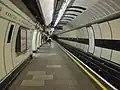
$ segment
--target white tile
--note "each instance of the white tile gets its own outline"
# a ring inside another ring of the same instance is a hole
[[[21,86],[44,86],[44,80],[23,80],[21,84]]]
[[[53,80],[53,75],[35,75],[37,76],[33,76],[33,80]]]
[[[105,58],[106,59],[110,60],[111,52],[111,50],[109,49],[102,48],[101,57]]]
[[[84,47],[84,51],[87,52],[88,50],[88,45],[85,45]]]
[[[95,39],[101,39],[101,32],[98,24],[96,24],[92,25],[92,26],[94,30],[95,35]]]
[[[116,63],[120,64],[120,51],[113,51],[111,60]]]
[[[110,28],[108,22],[106,22],[98,24],[100,25],[100,27],[102,35],[102,39],[111,39],[111,33]]]
[[[101,51],[101,47],[95,47],[94,55],[98,57],[100,57]]]
[[[28,71],[28,75],[45,75],[47,73],[44,71]]]
[[[114,19],[116,20],[109,21],[112,31],[113,37],[113,39],[119,40],[120,38],[120,19]]]
[[[63,66],[59,65],[48,65],[45,67],[50,68],[61,68]]]

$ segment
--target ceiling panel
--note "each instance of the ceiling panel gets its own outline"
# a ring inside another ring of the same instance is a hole
[[[91,7],[99,1],[100,0],[71,0],[71,1],[64,13],[61,19],[61,20],[65,18],[63,17],[66,16],[66,13],[74,14],[78,15],[75,17],[74,16],[74,20],[77,16],[79,16],[87,10],[89,10],[87,9]],[[89,16],[92,14],[88,15]],[[71,2],[72,2],[72,3],[71,4]],[[100,8],[100,10],[101,10],[101,9]],[[95,9],[95,11],[96,11],[96,10]],[[92,19],[93,19],[93,18],[92,17]]]
[[[79,15],[71,22],[67,24],[68,26],[68,24],[72,26],[70,29],[76,28],[87,24],[90,23],[98,21],[98,20],[107,19],[107,17],[111,16],[116,14],[116,18],[118,14],[118,17],[119,15],[118,13],[120,12],[120,0],[96,0],[97,2],[94,2],[93,6],[91,3],[91,6],[90,6],[86,4],[87,10],[83,12],[83,13]],[[72,3],[75,5],[79,5],[77,3],[79,2],[76,3],[76,4]],[[87,2],[92,1],[92,0],[91,0],[90,0]],[[64,29],[65,27],[64,25],[63,29],[66,30]],[[88,0],[83,0],[86,1]],[[74,1],[76,2],[76,0]],[[81,0],[77,0],[79,1]],[[94,0],[93,0],[94,1],[96,1]]]

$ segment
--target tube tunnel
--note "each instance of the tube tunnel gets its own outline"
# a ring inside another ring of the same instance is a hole
[[[120,0],[0,0],[0,90],[119,90],[120,88],[120,29]]]

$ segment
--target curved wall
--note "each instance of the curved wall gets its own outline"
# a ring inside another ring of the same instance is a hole
[[[98,2],[96,3],[74,19],[73,21],[64,26],[63,31],[62,29],[60,33],[59,31],[58,34],[56,30],[56,32],[59,38],[59,40],[64,40],[64,42],[76,47],[83,50],[84,51],[92,54],[97,57],[104,59],[109,60],[118,64],[120,64],[120,59],[119,61],[120,55],[120,34],[120,29],[119,31],[120,25],[120,17],[119,19],[120,13],[120,1],[118,0],[98,0]]]
[[[8,0],[1,0],[0,3],[0,84],[13,72],[15,71],[17,67],[18,67],[31,55],[32,51],[32,41],[33,33],[35,29],[35,23],[27,16],[20,10]]]
[[[119,61],[120,55],[120,37],[119,33],[120,35],[120,29],[119,31],[120,25],[119,26],[120,22],[120,18],[116,19],[104,22],[93,24],[89,26],[81,28],[82,29],[77,29],[72,31],[66,32],[58,35],[60,41],[64,41],[63,42],[76,47],[83,50],[84,51],[88,53],[90,53],[95,56],[106,60],[109,60],[115,63],[120,64],[120,59]]]

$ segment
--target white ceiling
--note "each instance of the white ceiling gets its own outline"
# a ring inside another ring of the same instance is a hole
[[[65,30],[60,32],[62,32],[73,29],[73,28],[77,28],[92,22],[96,22],[98,20],[104,19],[108,17],[109,16],[115,15],[116,14],[120,12],[120,0],[96,0],[96,1],[94,0],[94,4],[90,6],[89,7],[85,12],[77,16],[74,20],[63,27],[63,30]],[[83,0],[86,1],[90,1],[88,0]],[[93,0],[89,0],[91,1]],[[60,33],[59,31],[58,33]]]
[[[71,0],[66,0],[64,4],[62,6],[60,11],[59,12],[58,16],[54,25],[55,26],[56,26],[64,13],[67,7]]]
[[[74,6],[78,6],[83,7],[87,9],[88,9],[98,2],[100,0],[75,0],[73,4],[71,5]],[[67,13],[73,13],[71,14],[81,15],[83,13],[80,13],[72,11],[68,11]],[[81,9],[82,10],[78,9],[79,10],[83,12],[85,11]],[[70,10],[72,10],[71,8]],[[76,8],[76,10],[77,10],[77,9]]]
[[[95,4],[97,1],[100,1],[98,0],[75,0],[73,4],[73,6],[82,6],[88,8]]]
[[[45,20],[46,25],[49,25],[52,21],[53,9],[54,11],[53,7],[54,9],[54,0],[39,0],[42,10]],[[79,6],[83,7],[88,8],[95,4],[97,2],[95,1],[99,1],[97,0],[75,0],[73,4],[73,6]],[[60,11],[58,15],[58,17],[56,21],[55,26],[56,26],[63,14],[67,6],[71,0],[66,0],[66,4],[65,2],[64,5],[63,5],[61,10]],[[73,13],[79,15],[79,13],[77,13],[70,11],[70,13]]]
[[[100,0],[74,0],[73,4],[71,5],[73,6],[77,6],[82,7],[87,9],[91,7],[99,1]],[[67,11],[67,13],[76,14],[77,15],[81,15],[82,13],[71,11]],[[71,8],[68,10],[76,10],[84,12],[85,10],[75,8]],[[55,26],[56,26],[60,19],[63,14],[60,15],[59,16],[56,21]],[[65,10],[62,11],[61,9],[62,14],[63,13],[64,13]],[[67,1],[71,1],[73,0],[69,0]],[[68,4],[67,3],[67,5],[68,5]],[[65,7],[65,9],[66,9],[66,8]]]
[[[54,6],[54,0],[39,0],[42,10],[45,20],[46,25],[49,25],[51,23],[52,19],[53,12],[54,8],[53,10]]]

